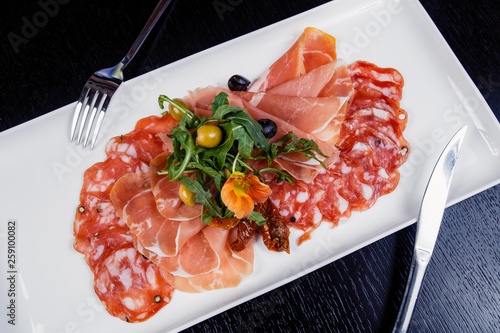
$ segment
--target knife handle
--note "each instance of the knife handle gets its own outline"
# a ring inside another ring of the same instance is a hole
[[[427,251],[419,250],[415,250],[412,260],[407,283],[401,306],[393,329],[393,333],[406,332],[410,323],[412,315],[426,270],[427,265],[431,256]]]

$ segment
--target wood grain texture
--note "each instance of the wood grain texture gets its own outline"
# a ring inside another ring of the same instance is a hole
[[[8,39],[9,33],[22,34],[23,18],[30,20],[42,9],[38,0],[3,3],[0,15],[0,131],[30,120],[76,100],[85,81],[96,69],[113,65],[122,58],[156,5],[156,1],[62,1],[54,15],[15,51]],[[284,286],[189,328],[187,332],[389,332],[394,322],[404,289],[416,228],[411,226]],[[410,328],[412,332],[500,332],[500,186],[496,186],[447,209],[436,249],[428,270]],[[130,78],[327,2],[319,0],[224,0],[232,9],[225,12],[222,18],[216,13],[213,0],[178,1],[169,16],[165,17],[127,70],[126,77]],[[424,6],[495,113],[500,118],[500,15],[497,0],[475,2],[421,0]]]

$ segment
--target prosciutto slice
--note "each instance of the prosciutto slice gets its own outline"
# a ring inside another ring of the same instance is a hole
[[[197,204],[193,207],[189,207],[183,203],[178,194],[181,183],[168,181],[168,175],[159,175],[156,171],[164,170],[169,156],[171,152],[167,151],[153,158],[150,164],[150,168],[152,172],[150,172],[151,187],[158,211],[166,218],[179,221],[186,221],[200,216],[201,214],[202,204]]]
[[[336,42],[333,37],[315,28],[310,27],[305,29],[301,35],[288,51],[279,58],[248,90],[252,92],[265,92],[287,81],[291,80],[308,72],[320,66],[333,61],[337,59],[336,54]]]
[[[330,157],[323,161],[328,168],[336,161],[339,153],[336,144],[339,138],[341,126],[353,94],[353,88],[349,71],[342,61],[336,59],[334,38],[314,28],[307,28],[294,45],[279,59],[245,92],[230,92],[225,89],[209,87],[204,89],[198,89],[186,96],[185,100],[202,114],[210,114],[210,104],[216,94],[223,90],[229,94],[229,104],[243,106],[254,119],[271,119],[278,125],[276,140],[291,132],[295,133],[298,137],[313,140],[317,143],[322,152]],[[307,159],[301,154],[288,154],[275,160],[276,165],[290,174],[296,179],[309,183],[324,169],[317,161]]]
[[[233,232],[222,229],[215,229],[202,223],[200,217],[182,221],[169,219],[162,215],[158,210],[156,201],[151,189],[151,177],[153,170],[145,172],[130,173],[124,176],[117,181],[111,193],[111,199],[119,215],[127,224],[135,239],[135,245],[138,250],[164,270],[171,273],[174,277],[175,288],[186,292],[198,292],[215,289],[233,287],[239,284],[244,276],[252,272],[253,260],[253,248],[251,244],[241,251],[237,252],[231,251],[230,245],[236,238]]]

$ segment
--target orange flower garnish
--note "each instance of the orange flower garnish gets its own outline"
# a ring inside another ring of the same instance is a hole
[[[248,217],[254,209],[254,203],[264,203],[271,194],[272,192],[269,186],[263,183],[254,175],[246,175],[240,172],[234,172],[225,183],[221,191],[221,196],[222,200],[229,210],[233,211],[236,217],[240,219]]]

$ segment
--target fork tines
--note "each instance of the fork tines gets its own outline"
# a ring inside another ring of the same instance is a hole
[[[94,85],[91,78],[82,91],[79,99],[77,103],[72,122],[70,138],[71,142],[76,140],[77,145],[83,144],[84,149],[90,144],[90,149],[94,148],[107,108],[111,99],[112,93]]]

